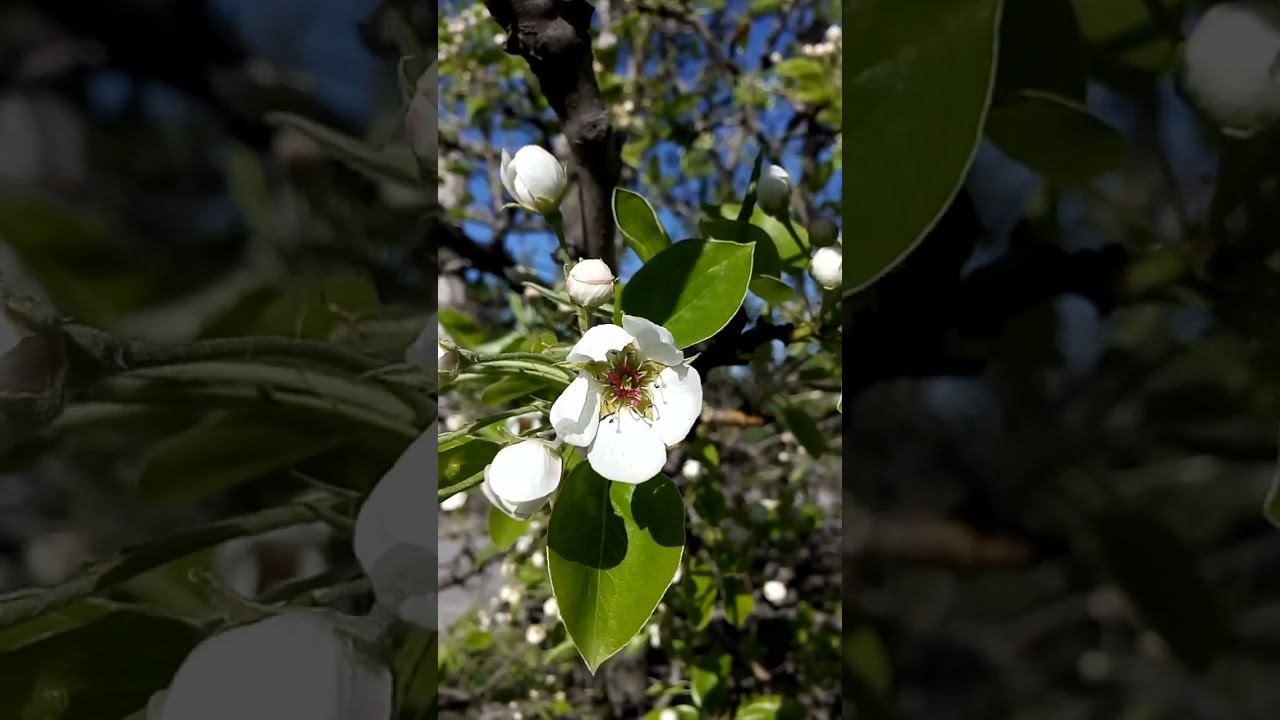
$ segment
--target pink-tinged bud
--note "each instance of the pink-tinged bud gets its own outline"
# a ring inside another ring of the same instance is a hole
[[[566,291],[575,302],[584,307],[593,308],[609,301],[613,297],[615,277],[607,265],[600,259],[589,259],[578,262],[570,271],[566,281]]]

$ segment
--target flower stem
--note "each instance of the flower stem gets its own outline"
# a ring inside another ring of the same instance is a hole
[[[590,327],[590,320],[588,308],[583,307],[579,307],[577,311],[577,318],[579,330],[582,334],[586,333]]]
[[[545,215],[546,220],[553,230],[559,243],[563,258],[563,262],[568,263],[572,261],[570,250],[565,236],[563,222],[563,216],[558,208]]]
[[[482,470],[464,480],[442,489],[438,489],[438,502],[443,502],[450,497],[464,491],[475,487],[481,484],[484,480],[484,471]]]
[[[788,214],[783,216],[782,223],[803,253],[807,255],[811,252],[812,248],[800,237],[794,226],[791,216]]]
[[[531,404],[495,413],[478,419],[456,430],[438,435],[437,448],[442,448],[452,442],[482,428],[507,419],[532,412],[538,412],[544,409],[543,404]]]

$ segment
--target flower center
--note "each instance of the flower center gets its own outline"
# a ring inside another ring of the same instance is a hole
[[[606,361],[587,364],[585,368],[602,385],[602,398],[601,417],[607,417],[626,407],[647,418],[652,419],[654,412],[653,402],[650,389],[663,368],[660,364],[642,358],[635,347],[630,345],[623,349],[608,353]]]

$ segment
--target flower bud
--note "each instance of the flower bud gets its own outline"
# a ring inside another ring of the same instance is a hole
[[[814,254],[810,268],[810,273],[822,288],[829,290],[834,290],[840,288],[842,283],[842,250],[837,246],[819,248]]]
[[[434,165],[438,151],[437,104],[438,90],[437,67],[434,62],[419,78],[405,118],[406,132],[411,148],[421,163]]]
[[[371,582],[377,601],[406,621],[426,630],[435,630],[437,625],[436,593],[437,521],[435,489],[438,481],[436,424],[414,441],[381,479],[364,503],[357,517],[353,541],[355,556]]]
[[[390,720],[393,701],[393,680],[387,667],[361,649],[328,618],[311,611],[291,610],[274,617],[214,635],[195,648],[177,671],[169,690],[149,704],[147,717],[155,720]]]
[[[789,210],[791,195],[791,178],[785,169],[777,165],[770,165],[761,175],[757,183],[757,197],[758,203],[762,210],[770,215],[777,216],[785,214]]]
[[[561,477],[562,459],[549,442],[536,439],[529,439],[508,446],[499,451],[484,471],[483,492],[493,505],[508,516],[521,521],[526,520],[547,504],[559,485]]]
[[[577,262],[569,272],[565,285],[566,291],[575,302],[584,307],[595,308],[613,298],[615,277],[607,265],[600,259],[588,259]]]
[[[813,219],[808,230],[809,239],[814,247],[827,247],[835,244],[839,235],[839,228],[834,220],[826,216],[818,216]]]
[[[545,215],[557,210],[568,185],[567,174],[562,164],[547,150],[535,145],[527,145],[518,150],[513,158],[505,149],[501,155],[500,176],[502,183],[517,205],[533,213]]]
[[[1280,119],[1280,75],[1274,71],[1280,59],[1280,6],[1271,0],[1244,0],[1216,4],[1207,10],[1188,36],[1183,53],[1183,82],[1188,93],[1202,110],[1228,135],[1246,137]]]

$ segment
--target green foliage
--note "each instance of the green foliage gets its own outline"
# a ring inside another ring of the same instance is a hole
[[[637,486],[604,480],[584,462],[568,476],[551,518],[548,539],[548,565],[553,588],[566,629],[593,674],[600,664],[623,648],[644,626],[676,573],[684,548],[684,513],[679,493],[669,479],[659,476]]]
[[[632,277],[620,304],[625,313],[646,318],[667,328],[672,334],[678,347],[687,347],[713,336],[729,322],[742,304],[751,278],[755,244],[708,240],[686,240],[675,244],[657,255]]]

